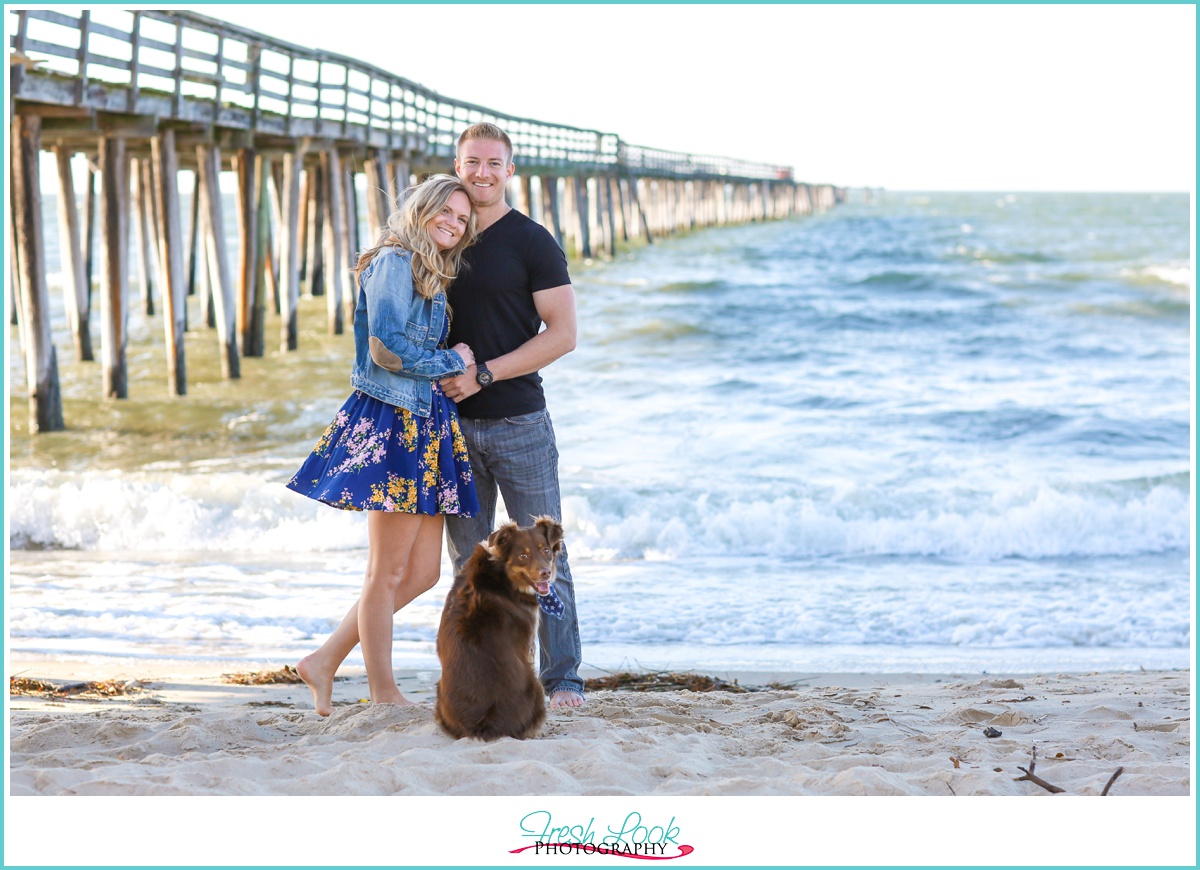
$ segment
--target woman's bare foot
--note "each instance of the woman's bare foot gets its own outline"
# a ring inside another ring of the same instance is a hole
[[[317,657],[313,654],[301,659],[296,666],[297,672],[308,686],[313,697],[315,710],[321,716],[329,716],[332,712],[332,693],[334,672],[326,673],[322,670],[319,662],[313,660]]]
[[[401,694],[398,688],[393,687],[395,693],[387,692],[380,697],[371,697],[372,704],[387,704],[399,706],[409,706],[414,705],[414,702],[408,700]]]
[[[563,707],[577,707],[582,706],[585,702],[584,696],[576,692],[567,690],[555,691],[551,696],[549,705],[551,709]]]

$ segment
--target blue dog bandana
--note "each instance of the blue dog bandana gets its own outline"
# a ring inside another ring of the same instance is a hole
[[[546,595],[538,595],[536,596],[539,607],[546,614],[561,620],[565,612],[565,605],[556,593],[552,583]]]

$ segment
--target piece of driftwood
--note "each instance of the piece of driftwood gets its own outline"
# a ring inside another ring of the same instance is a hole
[[[1064,793],[1065,790],[1049,783],[1034,774],[1036,759],[1036,745],[1031,752],[1031,761],[1028,769],[1018,766],[1018,769],[1024,772],[1023,776],[1014,778],[1014,781],[1030,781],[1052,793]],[[1118,767],[1109,779],[1101,792],[1101,796],[1106,796],[1114,783],[1123,772],[1124,767]]]
[[[1031,760],[1028,769],[1018,766],[1019,770],[1023,771],[1024,775],[1020,777],[1015,778],[1014,781],[1030,781],[1052,793],[1063,793],[1065,790],[1049,783],[1035,775],[1034,771],[1036,763],[1036,746],[1032,749]]]

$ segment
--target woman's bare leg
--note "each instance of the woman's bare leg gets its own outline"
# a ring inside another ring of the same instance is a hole
[[[334,631],[318,650],[302,659],[297,665],[297,670],[310,689],[318,715],[327,716],[332,712],[332,693],[334,677],[339,666],[360,641],[359,620],[360,597],[350,608]],[[393,612],[398,611],[417,597],[435,586],[439,577],[441,561],[441,542],[443,521],[441,516],[418,515],[422,521],[411,548],[400,584],[396,589],[393,601]],[[371,544],[374,550],[375,543],[372,537]]]

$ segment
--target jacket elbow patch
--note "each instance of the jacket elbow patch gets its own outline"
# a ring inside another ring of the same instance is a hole
[[[404,367],[401,358],[386,347],[383,342],[374,336],[369,336],[369,342],[370,354],[373,361],[383,369],[393,372],[401,372]]]

